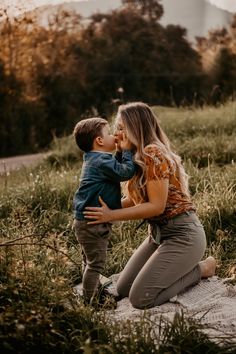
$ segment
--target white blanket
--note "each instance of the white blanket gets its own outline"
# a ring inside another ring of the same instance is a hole
[[[149,319],[158,326],[161,317],[167,320],[172,321],[176,313],[183,313],[185,317],[197,320],[205,327],[205,331],[211,339],[215,339],[219,340],[225,338],[236,342],[236,286],[227,283],[226,279],[222,279],[215,276],[208,279],[199,281],[200,283],[190,288],[164,304],[144,311],[133,308],[127,297],[118,302],[116,310],[106,311],[108,321],[119,321],[132,320],[137,321],[144,317]],[[111,278],[112,282],[109,287],[109,292],[116,294],[115,287],[119,274],[114,274]],[[81,294],[82,289],[81,284],[74,288],[76,292]],[[102,277],[103,284],[110,280],[108,278]]]
[[[161,316],[166,319],[172,321],[175,314],[183,312],[186,318],[196,319],[202,324],[207,326],[205,332],[212,338],[228,338],[236,341],[236,287],[231,284],[226,284],[225,280],[216,276],[202,281],[197,285],[192,287],[170,300],[172,301],[145,311],[142,310],[134,309],[127,298],[124,299],[119,302],[116,310],[109,313],[113,320],[121,321],[128,320],[138,320],[140,317],[148,315],[151,320],[157,323]],[[115,292],[115,286],[117,275],[113,275],[112,278],[114,288],[110,290]]]

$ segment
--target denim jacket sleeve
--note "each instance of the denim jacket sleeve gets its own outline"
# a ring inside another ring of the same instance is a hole
[[[117,161],[121,163],[122,161],[122,151],[116,151],[116,152],[114,156]]]
[[[113,155],[109,155],[107,154],[101,159],[100,163],[101,163],[100,167],[103,171],[104,175],[117,182],[120,182],[128,180],[133,177],[133,176],[135,172],[135,165],[133,161],[133,156],[132,152],[128,150],[124,150],[122,153],[122,159],[120,163]]]

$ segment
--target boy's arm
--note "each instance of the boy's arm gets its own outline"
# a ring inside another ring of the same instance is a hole
[[[117,150],[114,156],[117,161],[121,163],[122,163],[122,151]]]
[[[106,176],[112,180],[119,182],[125,181],[133,177],[133,176],[135,172],[135,165],[133,161],[133,156],[132,152],[128,150],[124,150],[122,153],[122,161],[120,162],[112,155],[110,155],[106,154],[101,160],[101,166],[100,166]]]

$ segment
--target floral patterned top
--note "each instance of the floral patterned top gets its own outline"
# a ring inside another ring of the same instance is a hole
[[[153,219],[157,220],[166,220],[180,214],[190,210],[195,211],[195,207],[191,201],[189,196],[182,191],[181,188],[180,183],[177,176],[176,171],[175,165],[168,160],[160,150],[156,144],[146,146],[145,151],[147,155],[145,161],[147,168],[147,180],[152,180],[157,178],[162,179],[169,179],[169,187],[167,200],[166,207],[164,213]]]

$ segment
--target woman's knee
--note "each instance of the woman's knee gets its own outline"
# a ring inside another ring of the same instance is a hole
[[[154,300],[150,295],[148,292],[136,291],[132,291],[132,288],[129,294],[129,300],[133,307],[137,309],[147,309],[153,307],[154,307]]]
[[[143,304],[141,299],[137,297],[129,297],[130,302],[132,306],[136,309],[142,309],[142,310],[146,308],[148,307],[144,306],[144,304]]]
[[[129,289],[130,289],[125,282],[123,282],[118,280],[117,284],[116,285],[116,290],[119,295],[123,297],[128,297],[129,293]]]

